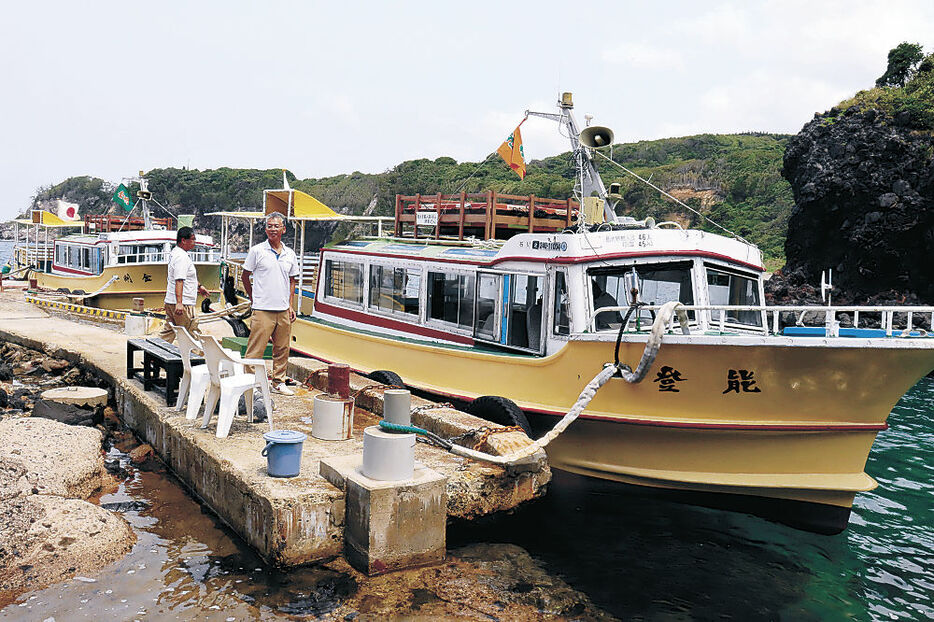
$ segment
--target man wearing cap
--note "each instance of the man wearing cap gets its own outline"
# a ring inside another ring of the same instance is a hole
[[[194,311],[198,292],[206,296],[210,294],[206,288],[198,283],[195,265],[188,254],[195,247],[195,235],[192,227],[180,227],[177,232],[177,244],[169,255],[167,271],[167,287],[164,302],[166,321],[159,337],[171,343],[176,337],[175,327],[182,327],[194,334],[197,330]]]
[[[274,211],[266,217],[266,230],[267,240],[250,248],[243,265],[241,278],[244,291],[252,303],[251,327],[245,358],[262,358],[268,341],[272,338],[273,352],[272,387],[274,392],[291,396],[295,392],[286,385],[286,375],[290,341],[291,324],[296,318],[293,301],[297,278],[299,273],[297,257],[282,241],[286,226],[285,216]]]

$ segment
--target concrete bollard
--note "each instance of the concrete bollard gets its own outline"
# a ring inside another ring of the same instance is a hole
[[[414,472],[414,450],[416,441],[414,433],[397,433],[384,430],[377,426],[369,426],[364,432],[362,471],[363,475],[373,480],[382,481],[399,481],[412,479]]]
[[[328,393],[339,397],[346,400],[350,397],[350,387],[349,380],[350,370],[349,365],[342,363],[328,364]]]
[[[403,389],[388,389],[384,392],[383,415],[384,419],[389,422],[394,424],[407,426],[411,426],[411,395],[410,391]]]
[[[132,308],[133,312],[138,313],[142,313],[144,310],[145,299],[140,297],[134,297],[132,301]]]
[[[349,440],[352,436],[354,409],[354,402],[352,398],[343,399],[328,395],[315,395],[314,400],[312,431],[312,437],[321,440]]]
[[[142,315],[127,314],[125,321],[124,335],[133,336],[143,336],[147,334],[149,329],[150,319],[149,317]]]

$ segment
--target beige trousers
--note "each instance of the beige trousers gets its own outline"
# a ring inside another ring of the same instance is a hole
[[[254,310],[251,317],[250,332],[245,358],[262,358],[267,344],[271,336],[273,345],[273,363],[272,378],[274,385],[286,381],[288,357],[290,347],[290,335],[291,329],[290,314],[288,310],[278,312],[270,311]]]
[[[166,321],[158,337],[170,343],[174,341],[176,336],[175,326],[183,327],[196,338],[199,336],[198,327],[198,322],[195,318],[194,311],[194,307],[189,305],[178,305],[171,303],[165,303]],[[175,309],[180,306],[184,312],[180,315],[175,315]]]

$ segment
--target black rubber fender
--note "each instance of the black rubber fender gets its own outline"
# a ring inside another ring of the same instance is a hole
[[[393,371],[385,370],[376,370],[367,375],[368,378],[385,385],[403,387],[405,386],[401,377]]]
[[[467,408],[468,413],[496,424],[504,426],[519,426],[530,438],[532,434],[531,427],[525,414],[512,400],[499,396],[482,396],[470,403]]]

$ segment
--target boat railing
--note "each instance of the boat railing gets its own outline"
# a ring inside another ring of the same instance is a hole
[[[168,256],[163,250],[158,252],[121,253],[117,255],[117,265],[143,263],[149,264],[156,263],[166,263]]]
[[[576,224],[579,217],[579,204],[572,199],[555,199],[526,195],[514,195],[489,191],[478,193],[396,195],[394,236],[413,238],[455,239],[462,240],[471,236],[486,239],[507,238],[519,232],[559,232]]]
[[[145,219],[138,217],[129,217],[106,214],[84,214],[84,232],[92,234],[125,231],[135,231],[144,229],[146,225]],[[173,230],[175,219],[170,217],[163,218],[150,218],[151,226],[158,229]]]
[[[32,266],[41,267],[44,265],[50,265],[54,257],[54,249],[50,246],[38,246],[30,244],[28,245],[17,246],[14,250],[14,266],[19,267]]]
[[[844,336],[859,337],[926,336],[934,327],[934,306],[817,306],[711,305],[683,305],[678,309],[687,313],[696,312],[691,324],[724,333],[741,331],[747,333],[800,336]],[[619,321],[607,328],[596,329],[597,317],[602,314],[616,313],[624,317],[629,308],[624,306],[608,307],[596,309],[588,324],[590,332],[619,332]],[[651,328],[651,321],[647,322],[640,312],[627,319],[624,331],[644,331]],[[737,313],[760,313],[760,321],[756,323],[745,323],[736,321]],[[681,325],[674,316],[666,329],[681,332]],[[662,305],[645,305],[638,308],[643,312],[647,311],[654,314]]]

